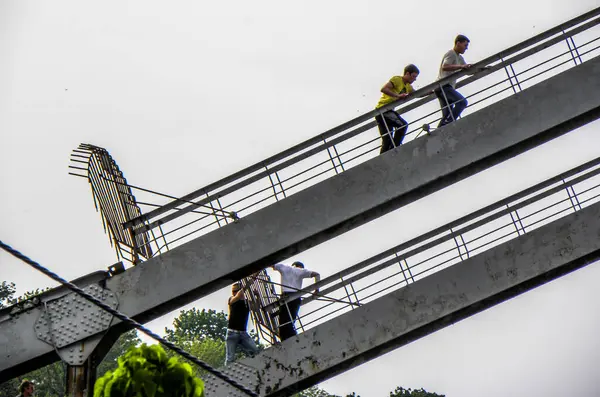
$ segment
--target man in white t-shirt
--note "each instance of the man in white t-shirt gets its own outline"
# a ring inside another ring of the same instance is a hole
[[[457,120],[462,112],[467,106],[467,101],[459,92],[455,90],[456,82],[456,78],[441,87],[435,90],[435,94],[439,100],[442,111],[442,116],[438,128]],[[440,67],[438,77],[438,81],[458,71],[470,69],[472,65],[467,63],[462,55],[468,48],[470,41],[465,35],[458,35],[455,39],[455,43],[453,48],[444,54]]]
[[[272,268],[281,274],[282,295],[281,298],[284,299],[291,294],[302,289],[302,280],[306,278],[314,278],[316,284],[320,279],[320,274],[310,270],[304,269],[304,265],[300,262],[296,261],[290,266],[282,264],[275,264]],[[280,339],[283,341],[297,334],[294,324],[301,304],[301,298],[298,297],[279,308],[279,329]]]

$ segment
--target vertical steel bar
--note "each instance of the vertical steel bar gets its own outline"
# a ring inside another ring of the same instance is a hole
[[[578,48],[574,40],[573,36],[570,36],[570,39],[574,49],[575,54],[576,53],[578,60],[579,58],[579,63],[582,64],[583,62],[580,54],[579,53]]]
[[[356,305],[360,305],[360,302],[358,298],[357,294],[353,285],[353,283],[350,283],[350,286],[353,292],[353,294],[355,297]],[[353,306],[355,305],[352,305],[353,309],[354,308]]]
[[[521,235],[520,229],[519,229],[518,225],[515,220],[512,212],[509,212],[509,214],[511,218],[512,222],[515,227],[516,231],[519,236]],[[507,203],[506,208],[509,209],[509,205]]]
[[[326,148],[330,160],[333,166],[333,168],[336,174],[339,174],[338,170],[333,157],[332,155],[329,147]],[[323,142],[326,144],[327,143],[325,138],[323,138]]]
[[[304,327],[302,323],[301,317],[299,314],[297,319],[300,327],[303,333],[305,331]],[[295,329],[295,321],[292,317],[292,324],[294,327]]]
[[[513,83],[512,78],[508,69],[506,65],[505,64],[504,69],[508,78],[508,80],[514,93],[517,93],[517,91],[514,84]],[[500,60],[503,62],[504,62],[502,59]]]
[[[467,246],[462,234],[459,235],[462,242],[462,246],[464,247],[466,254],[467,258],[470,258],[470,253]]]
[[[520,223],[522,233],[525,234],[527,233],[525,227],[522,222],[522,218],[521,220],[519,213],[518,215],[518,210],[515,210],[514,212],[518,222],[519,225]]]
[[[339,154],[335,145],[332,146],[332,147],[335,153],[342,171],[345,171],[345,168],[342,160]]]
[[[443,96],[445,102],[447,106],[446,106],[448,110],[453,122],[456,121],[455,117],[454,117],[452,109],[448,100],[445,92],[442,88],[442,86],[440,83],[440,90]],[[443,113],[443,108],[442,111],[442,119],[444,118]]]
[[[404,262],[405,264],[408,272],[410,276],[411,280],[411,282],[415,282],[414,277],[406,259],[405,257]]]
[[[572,195],[571,197],[571,192],[568,185],[567,185],[565,180],[563,179],[562,181],[565,186],[565,189],[568,195],[569,199],[571,203],[572,209],[573,207],[574,212],[578,210],[577,209],[574,201]]]
[[[220,204],[220,200],[219,196],[216,200],[216,202],[218,205],[219,211],[220,209],[221,214],[225,213],[224,209],[221,203]],[[223,217],[225,224],[229,224],[229,218],[226,216]]]
[[[160,246],[158,245],[156,236],[153,229],[152,230],[151,228],[150,233],[154,242],[156,246],[156,250],[153,251],[159,255],[162,254],[162,251]],[[149,250],[151,247],[151,242],[148,243],[149,247],[148,246]],[[153,257],[154,255],[150,256]],[[159,226],[161,226],[160,224]]]
[[[406,278],[406,273],[403,267],[402,263],[402,259],[401,258],[398,262],[398,263],[400,267],[406,283],[408,286],[409,282],[407,276]],[[397,254],[399,253],[395,253],[396,258],[400,258],[401,257]]]
[[[450,231],[456,246],[458,253],[459,256],[461,261],[465,261],[464,260],[462,253],[460,249],[460,246],[452,228],[450,228]]]
[[[582,209],[582,207],[580,203],[576,192],[573,185],[570,186],[573,196],[573,197],[576,203],[580,210]]]
[[[220,219],[217,215],[215,208],[212,204],[212,202],[209,202],[204,205],[208,206],[212,212],[212,213],[216,220],[219,227],[221,227],[221,224]],[[209,196],[207,192],[205,192],[206,197],[208,198]]]
[[[349,303],[352,309],[354,310],[354,305],[352,305],[352,302],[351,297],[348,290],[346,285],[344,284],[343,283],[343,276],[340,276],[340,280],[342,281],[342,284],[346,293]]]
[[[167,250],[169,250],[168,242],[167,241],[164,233],[162,227],[162,225],[159,225],[159,229],[161,234],[163,238],[164,244]],[[156,243],[157,245],[158,248],[158,243]]]
[[[285,192],[285,190],[282,184],[282,182],[277,171],[275,172],[275,176],[277,179],[279,187],[280,187],[281,193],[285,199],[287,196]]]
[[[395,147],[395,145],[393,139],[393,134],[388,125],[383,113],[380,113],[381,120],[382,120],[386,129],[388,137],[389,138],[391,142],[393,147]],[[384,138],[382,135],[382,139]],[[382,144],[383,146],[383,141]]]
[[[519,91],[522,91],[522,87],[520,86],[520,82],[519,82],[517,74],[514,69],[513,64],[510,64],[510,68],[512,72],[516,83],[518,88],[519,88]]]
[[[568,48],[575,65],[579,65],[577,63],[577,61],[570,43],[569,38],[570,37],[565,37],[565,41],[566,41]],[[562,32],[564,36],[566,36],[566,34],[564,30]]]

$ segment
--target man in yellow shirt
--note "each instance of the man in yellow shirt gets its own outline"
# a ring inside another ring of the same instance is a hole
[[[394,110],[389,110],[384,113],[376,116],[376,119],[382,140],[382,144],[380,154],[400,145],[401,145],[408,128],[408,123]],[[406,98],[413,90],[411,85],[417,78],[420,72],[418,68],[413,64],[409,64],[404,69],[404,74],[401,76],[393,76],[381,89],[382,95],[376,107],[376,109],[400,99]]]

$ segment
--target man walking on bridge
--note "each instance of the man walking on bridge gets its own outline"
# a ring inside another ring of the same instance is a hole
[[[381,154],[397,146],[401,145],[408,128],[408,124],[396,111],[392,109],[376,116],[379,131],[382,138]],[[405,99],[413,90],[412,84],[416,80],[420,72],[418,68],[413,64],[409,64],[404,69],[404,74],[401,76],[394,76],[382,87],[380,91],[382,95],[375,109],[380,108],[399,99]]]
[[[258,348],[250,336],[247,332],[247,325],[249,314],[249,308],[244,295],[244,291],[241,287],[241,283],[236,283],[232,285],[232,295],[228,301],[229,309],[228,328],[226,334],[226,358],[225,365],[235,361],[235,357],[238,346],[248,354],[253,355],[258,353]]]
[[[281,284],[282,292],[281,299],[283,300],[291,294],[302,289],[302,280],[306,278],[315,278],[315,283],[320,281],[320,274],[310,270],[304,269],[304,265],[300,262],[296,261],[290,266],[282,264],[275,264],[272,268],[281,274]],[[297,317],[301,303],[301,298],[299,297],[279,307],[279,331],[281,342],[297,334],[294,324]]]
[[[456,82],[455,78],[434,91],[442,109],[442,116],[438,128],[457,120],[462,112],[468,105],[467,100],[459,93],[455,90]],[[438,81],[460,70],[470,69],[472,65],[467,63],[462,55],[468,48],[470,41],[465,35],[458,35],[455,39],[454,47],[446,53],[444,55],[439,68]]]

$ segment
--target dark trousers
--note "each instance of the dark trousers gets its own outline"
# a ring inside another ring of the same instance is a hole
[[[283,341],[293,336],[297,335],[295,328],[294,323],[298,315],[299,310],[301,303],[301,298],[298,298],[288,302],[287,307],[284,305],[279,308],[279,333],[281,341]],[[289,295],[285,293],[282,295],[282,299]]]
[[[448,84],[435,90],[435,94],[439,101],[442,109],[442,118],[438,126],[438,128],[450,123],[458,119],[463,110],[467,107],[468,103],[466,99],[450,85]]]
[[[408,124],[397,112],[390,110],[381,115],[377,115],[375,119],[376,119],[381,137],[382,137],[382,144],[380,154],[400,145],[401,145],[408,128]],[[392,136],[393,138],[393,144],[392,141]]]

